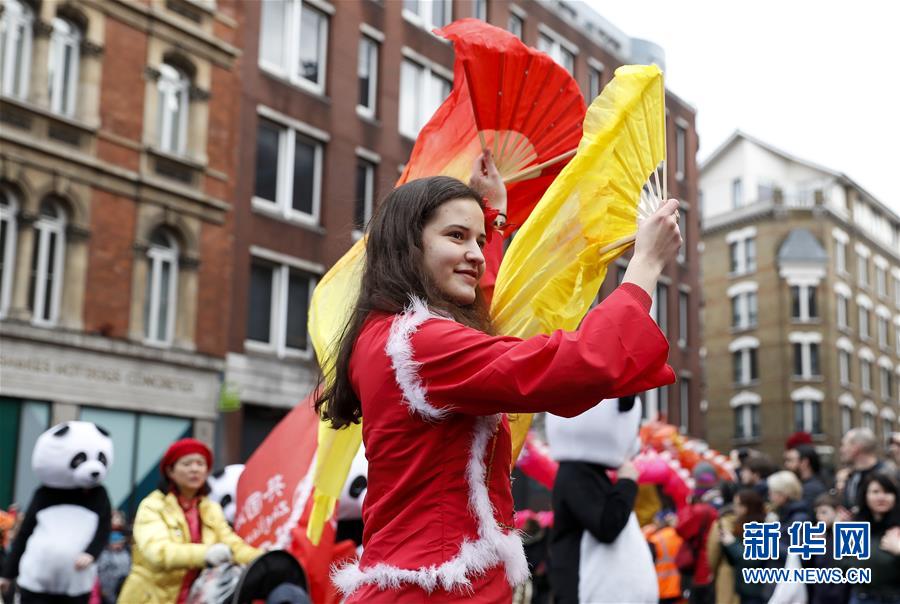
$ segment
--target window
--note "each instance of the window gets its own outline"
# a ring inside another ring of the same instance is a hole
[[[837,324],[840,329],[848,329],[849,327],[848,319],[849,313],[849,299],[847,296],[837,293],[836,302]]]
[[[5,95],[23,99],[27,98],[30,72],[33,23],[33,15],[29,6],[20,0],[5,0],[4,9],[0,18],[0,92]]]
[[[821,402],[813,400],[798,400],[794,402],[795,416],[795,431],[803,431],[812,434],[821,434]]]
[[[882,432],[884,444],[885,448],[888,448],[890,444],[893,431],[894,431],[893,422],[890,418],[886,417],[882,417]]]
[[[679,208],[678,213],[679,221],[679,227],[682,237],[682,242],[677,255],[677,261],[684,264],[687,260],[688,227],[687,212],[684,208]]]
[[[520,16],[511,11],[508,17],[507,30],[521,40],[523,39],[524,23],[524,19]]]
[[[875,415],[869,411],[865,411],[862,415],[862,427],[867,428],[874,433],[875,429]]]
[[[732,327],[735,329],[748,329],[757,326],[758,306],[758,300],[756,290],[735,295],[731,298],[732,310]]]
[[[603,70],[594,65],[590,65],[589,68],[588,96],[587,101],[589,105],[596,97],[600,95],[602,88],[602,84]]]
[[[758,404],[743,404],[734,408],[735,426],[735,439],[756,439],[760,437],[760,416]]]
[[[404,59],[401,65],[401,78],[399,127],[401,135],[414,139],[443,101],[449,95],[451,88],[450,81],[438,75],[430,68],[408,59]]]
[[[304,356],[311,350],[307,330],[309,305],[314,284],[314,278],[300,269],[254,257],[251,263],[246,342],[247,349],[276,353],[279,358],[290,356]]]
[[[882,399],[886,400],[890,400],[892,395],[892,374],[891,369],[884,367],[880,367],[879,371],[880,377],[880,391]]]
[[[284,218],[314,224],[319,224],[323,149],[323,144],[294,129],[260,117],[258,124],[254,207],[264,211],[273,211]]]
[[[683,180],[686,173],[686,162],[687,156],[686,139],[687,133],[685,128],[681,126],[676,126],[676,180]]]
[[[679,295],[679,334],[678,345],[683,348],[688,346],[689,338],[689,293],[680,290]]]
[[[17,201],[7,189],[0,187],[0,318],[5,317],[9,307],[13,282],[13,275],[15,268],[15,262],[17,227],[16,220],[18,209]]]
[[[792,319],[796,321],[810,321],[818,318],[816,296],[816,287],[812,285],[794,285],[790,286],[791,298]]]
[[[537,46],[538,50],[545,52],[557,63],[565,68],[569,73],[574,75],[575,55],[568,44],[564,43],[560,37],[546,29],[539,33]]]
[[[881,297],[887,297],[887,272],[885,267],[876,264],[875,268],[876,288],[877,295]]]
[[[846,433],[848,431],[852,428],[852,409],[847,406],[841,406],[841,427],[842,433]]]
[[[261,24],[259,58],[260,65],[265,69],[287,79],[294,83],[317,93],[324,93],[325,85],[326,60],[329,18],[326,14],[301,0],[271,0],[261,3]]]
[[[870,361],[865,359],[860,359],[860,380],[863,391],[870,392],[872,391],[871,373],[872,365]]]
[[[403,5],[403,16],[413,22],[429,31],[449,24],[452,19],[451,14],[452,0],[404,0]]]
[[[740,208],[744,203],[743,199],[743,195],[742,180],[739,178],[737,178],[732,181],[732,208],[735,209]]]
[[[144,331],[145,341],[150,344],[163,345],[170,345],[173,338],[177,305],[177,289],[179,249],[175,238],[164,229],[157,229],[152,236],[147,254],[148,263],[146,296],[144,307]]]
[[[658,282],[652,303],[650,313],[656,322],[663,334],[668,334],[667,324],[668,320],[668,285]]]
[[[41,204],[39,217],[35,224],[34,241],[29,289],[29,309],[32,313],[32,320],[35,325],[50,326],[55,325],[58,319],[64,267],[66,216],[60,204],[52,199],[47,199]]]
[[[820,377],[819,348],[818,342],[805,341],[793,342],[794,358],[794,378],[807,379]]]
[[[864,256],[860,255],[857,257],[857,261],[858,283],[864,287],[868,287],[869,282],[868,269],[868,258]]]
[[[668,387],[660,387],[647,391],[645,391],[641,397],[643,404],[642,412],[644,420],[654,420],[658,418],[661,412],[668,412]]]
[[[159,146],[162,151],[180,155],[185,155],[187,146],[187,131],[189,107],[189,98],[190,80],[182,71],[167,63],[163,63],[160,67],[160,76],[157,84],[158,90],[159,116],[158,120],[159,134]]]
[[[354,228],[359,231],[363,231],[372,215],[373,208],[375,164],[360,158],[357,158],[356,171],[356,192],[354,222]]]
[[[843,385],[849,385],[851,382],[851,356],[849,352],[845,350],[838,350],[839,372],[840,383]]]
[[[892,278],[893,284],[894,301],[896,307],[900,308],[900,278],[895,276]]]
[[[859,306],[859,334],[860,338],[865,339],[869,339],[869,310],[863,306]]]
[[[358,69],[359,98],[357,108],[359,112],[369,117],[374,117],[376,112],[378,73],[378,54],[379,48],[378,43],[366,36],[361,36],[359,46]]]
[[[78,69],[81,35],[79,29],[70,21],[57,17],[53,21],[53,31],[51,35],[48,57],[48,70],[50,103],[51,111],[71,117],[75,114],[76,92],[78,80]]]
[[[889,349],[889,343],[888,320],[882,316],[876,316],[876,324],[878,343],[880,348],[885,349]]]
[[[733,367],[733,380],[736,385],[746,385],[758,380],[758,371],[757,348],[753,347],[748,347],[742,349],[736,350],[732,353]]]
[[[681,376],[679,387],[679,416],[680,430],[682,434],[688,434],[689,430],[689,407],[690,379]]]
[[[835,267],[837,272],[842,273],[847,273],[846,258],[846,252],[847,246],[846,242],[835,240]]]
[[[737,239],[729,242],[730,272],[735,275],[753,272],[756,270],[756,252],[755,237],[750,237]]]
[[[479,19],[483,21],[487,21],[487,0],[474,0],[473,15],[476,19]]]

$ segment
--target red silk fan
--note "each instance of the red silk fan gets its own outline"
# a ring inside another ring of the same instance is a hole
[[[452,41],[455,49],[454,85],[450,94],[419,134],[410,159],[398,184],[417,178],[442,174],[467,180],[473,159],[481,149],[491,148],[498,168],[508,186],[508,221],[514,224],[522,224],[554,178],[574,154],[580,141],[586,108],[580,89],[570,74],[546,54],[526,46],[512,34],[476,19],[461,19],[435,32]]]

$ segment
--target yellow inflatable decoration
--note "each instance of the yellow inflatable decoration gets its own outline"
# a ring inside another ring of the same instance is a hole
[[[558,329],[575,330],[596,296],[608,266],[633,241],[639,218],[653,211],[664,192],[658,178],[658,168],[665,159],[665,119],[663,75],[656,66],[623,66],[588,110],[577,154],[552,184],[516,236],[501,265],[490,310],[498,332],[524,338]],[[364,255],[364,240],[360,240],[323,278],[314,291],[309,318],[310,335],[319,360],[327,376],[333,364],[335,347],[357,296]],[[312,542],[317,544],[325,523],[331,517],[361,440],[361,424],[336,431],[321,422],[316,464],[314,505],[306,533]],[[518,455],[531,422],[531,415],[510,416],[513,433],[514,461]],[[647,183],[651,175],[657,176],[655,183]]]

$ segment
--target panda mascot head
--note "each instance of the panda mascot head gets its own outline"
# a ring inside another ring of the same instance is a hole
[[[207,481],[210,488],[209,498],[213,501],[217,502],[222,507],[226,520],[233,525],[236,511],[236,495],[239,480],[245,468],[244,464],[233,464],[224,467],[210,475]]]
[[[113,447],[107,431],[91,422],[81,421],[69,421],[54,426],[39,436],[34,447],[32,458],[32,469],[44,485],[59,489],[92,488],[102,483],[113,460]]]
[[[580,546],[578,591],[580,601],[654,603],[658,602],[658,586],[655,568],[649,548],[633,512],[613,543],[600,543],[586,529],[583,533]],[[640,451],[639,429],[642,416],[642,402],[634,396],[605,400],[575,418],[562,418],[547,414],[546,428],[551,454],[558,462],[584,462],[616,469]],[[582,502],[591,506],[602,502]],[[605,569],[602,573],[594,572],[598,568]]]

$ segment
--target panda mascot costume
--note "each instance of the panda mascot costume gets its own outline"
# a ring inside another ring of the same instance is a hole
[[[658,584],[652,555],[633,512],[637,491],[636,479],[621,477],[613,484],[606,472],[619,468],[639,451],[638,433],[641,417],[641,402],[633,396],[604,401],[577,417],[566,419],[547,414],[546,426],[551,456],[560,463],[553,489],[554,523],[550,548],[550,579],[557,604],[604,603],[654,604],[658,602]]]
[[[232,464],[212,473],[207,480],[210,490],[208,498],[221,506],[226,520],[233,527],[236,514],[237,492],[238,483],[245,468],[245,464]]]
[[[111,506],[107,492],[102,483],[112,462],[113,446],[107,432],[90,422],[70,421],[55,426],[41,435],[36,442],[32,458],[32,468],[42,484],[35,492],[4,566],[2,576],[4,580],[17,580],[22,604],[39,603],[87,603],[97,577],[96,560],[106,545],[111,531]]]

